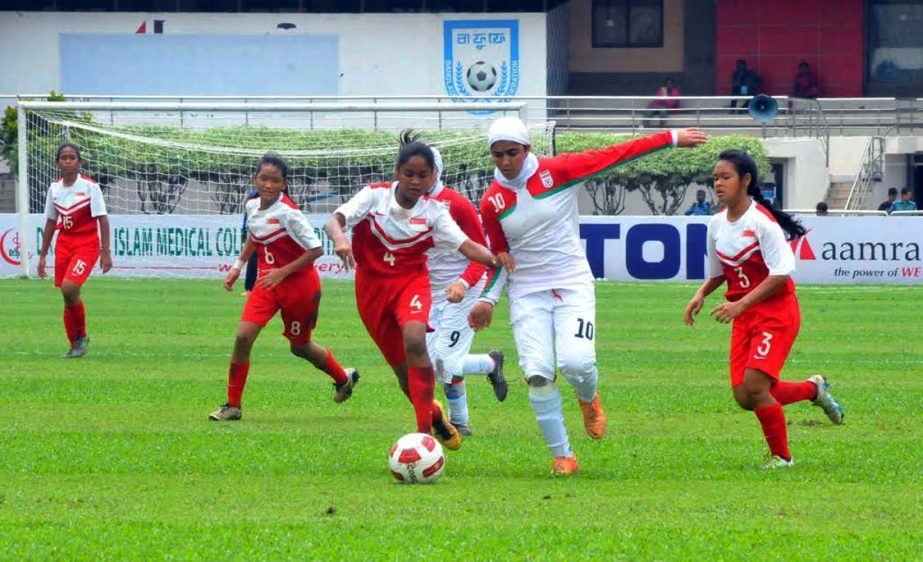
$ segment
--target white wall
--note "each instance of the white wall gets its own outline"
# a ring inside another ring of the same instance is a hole
[[[444,20],[513,19],[519,21],[520,83],[517,95],[546,95],[546,23],[544,14],[290,14],[107,13],[0,12],[0,94],[45,93],[52,89],[60,90],[62,72],[59,49],[60,34],[134,34],[141,22],[148,21],[148,34],[154,19],[164,20],[164,34],[217,35],[285,35],[300,34],[337,35],[339,39],[339,95],[398,94],[423,94],[446,95],[443,79],[443,24]],[[280,21],[295,24],[297,28],[286,31],[276,28]],[[178,93],[182,93],[182,80],[195,81],[195,76],[178,76]],[[235,60],[227,60],[228,67],[233,67]],[[89,92],[65,92],[65,94],[84,94]]]
[[[783,201],[786,208],[814,208],[817,202],[825,199],[830,183],[824,152],[820,141],[813,139],[766,139],[764,142],[769,158],[775,161],[783,161],[785,166]]]

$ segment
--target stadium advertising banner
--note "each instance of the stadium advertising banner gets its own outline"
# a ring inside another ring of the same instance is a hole
[[[114,266],[109,275],[123,277],[157,277],[222,278],[236,259],[242,247],[241,217],[237,215],[110,215],[111,241],[110,245]],[[17,215],[0,213],[0,276],[20,276],[21,238]],[[333,246],[321,229],[328,215],[309,215],[308,218],[324,245],[325,253],[314,265],[323,278],[351,278],[353,273],[344,271],[342,263],[333,252]],[[40,214],[32,214],[31,218],[30,241],[36,254],[41,247],[45,218]],[[53,247],[46,264],[51,276],[54,264]],[[36,259],[32,263],[32,275],[35,275]]]
[[[807,235],[793,243],[797,261],[796,281],[806,283],[843,284],[864,283],[923,284],[923,261],[920,256],[923,243],[923,219],[916,217],[804,217],[803,221],[808,230]],[[114,269],[109,275],[139,277],[187,277],[220,278],[226,273],[241,249],[242,240],[239,215],[112,215],[111,220]],[[594,277],[619,281],[699,281],[706,275],[706,245],[707,217],[588,217],[581,217],[580,230]],[[20,275],[21,238],[16,214],[1,214],[0,219],[0,276]],[[345,271],[321,228],[328,215],[308,215],[324,244],[326,253],[316,264],[321,276],[327,278],[350,278],[352,273]],[[40,249],[44,216],[31,214],[30,243]]]

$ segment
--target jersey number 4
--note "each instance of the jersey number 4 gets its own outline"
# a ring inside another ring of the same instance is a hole
[[[388,262],[391,267],[394,267],[396,260],[396,258],[392,252],[388,251],[386,251],[383,256],[383,261]]]

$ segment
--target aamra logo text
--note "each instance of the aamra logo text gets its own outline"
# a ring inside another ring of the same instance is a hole
[[[474,101],[488,101],[516,95],[520,80],[519,33],[518,20],[445,20],[444,25],[444,81],[447,93],[451,96],[470,98]]]

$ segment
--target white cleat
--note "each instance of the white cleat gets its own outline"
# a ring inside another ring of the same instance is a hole
[[[817,393],[816,398],[811,402],[815,406],[821,407],[831,422],[838,425],[843,423],[844,416],[842,407],[837,402],[829,391],[829,384],[824,376],[816,374],[808,378],[817,388]]]
[[[787,460],[777,455],[773,455],[760,467],[764,470],[771,470],[783,468],[791,468],[794,464],[794,460]]]

